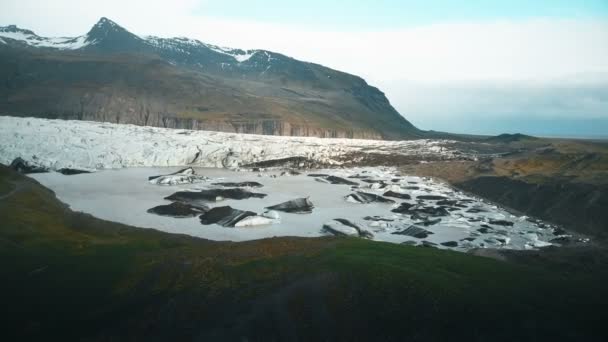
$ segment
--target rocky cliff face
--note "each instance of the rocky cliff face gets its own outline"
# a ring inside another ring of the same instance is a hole
[[[13,26],[0,28],[0,111],[6,115],[64,118],[168,127],[262,134],[384,139],[414,138],[423,135],[394,109],[381,91],[369,85],[359,77],[264,50],[245,50],[222,48],[185,38],[138,37],[108,19],[102,18],[86,35],[62,40],[41,37],[30,31]]]

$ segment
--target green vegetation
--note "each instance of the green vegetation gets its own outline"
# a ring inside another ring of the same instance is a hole
[[[243,340],[339,339],[442,340],[450,338],[473,340],[525,340],[546,339],[599,340],[607,336],[603,327],[608,290],[604,285],[608,278],[606,268],[596,265],[581,271],[531,264],[527,266],[454,252],[345,238],[276,238],[240,243],[214,242],[116,224],[71,211],[55,199],[53,193],[31,180],[0,166],[0,190],[10,184],[18,189],[0,202],[0,268],[2,275],[0,286],[7,334],[25,338],[105,340],[185,340]]]

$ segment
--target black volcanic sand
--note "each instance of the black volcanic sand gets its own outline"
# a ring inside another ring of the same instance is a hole
[[[0,267],[3,275],[0,288],[4,313],[2,336],[7,341],[42,340],[58,341],[175,340],[402,340],[435,341],[455,339],[469,341],[605,341],[608,337],[605,327],[608,299],[608,252],[600,247],[553,248],[529,252],[481,250],[486,255],[507,260],[501,261],[450,251],[370,241],[357,238],[276,238],[238,243],[216,242],[113,223],[72,211],[57,200],[52,192],[30,179],[0,166]]]

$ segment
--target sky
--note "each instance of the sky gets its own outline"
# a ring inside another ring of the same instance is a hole
[[[85,33],[103,15],[137,34],[167,37],[184,36],[223,46],[271,50],[361,76],[384,92],[398,111],[420,128],[464,133],[493,134],[515,132],[549,136],[608,137],[608,0],[512,0],[508,1],[472,0],[391,0],[309,1],[181,0],[168,1],[138,0],[73,1],[67,0],[0,0],[0,25],[16,24],[44,36],[73,36]]]

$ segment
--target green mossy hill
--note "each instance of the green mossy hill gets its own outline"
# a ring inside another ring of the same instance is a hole
[[[92,341],[147,340],[262,340],[460,340],[475,341],[574,340],[581,341],[606,340],[607,271],[580,272],[570,269],[562,271],[533,264],[525,266],[460,253],[347,238],[277,238],[239,243],[215,242],[112,223],[71,211],[56,199],[53,193],[32,180],[0,166],[0,261],[4,340],[88,340]]]

